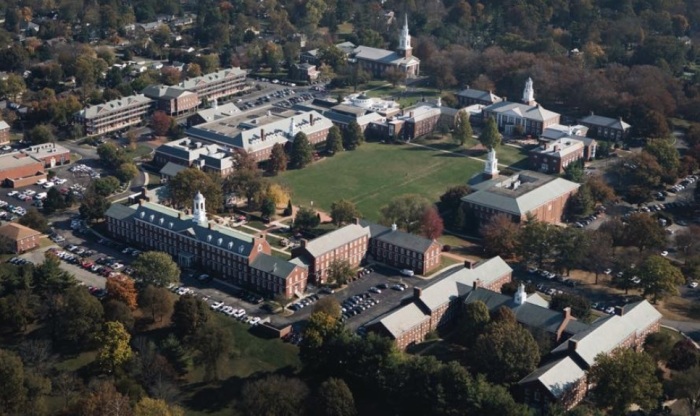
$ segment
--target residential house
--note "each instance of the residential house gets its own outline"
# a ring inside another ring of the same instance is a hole
[[[140,94],[109,101],[103,104],[91,105],[76,113],[74,117],[77,122],[83,125],[84,133],[88,136],[100,135],[116,131],[125,130],[133,126],[139,125],[144,119],[150,111],[153,104],[153,100]]]
[[[462,198],[463,208],[470,210],[479,222],[485,223],[495,214],[505,214],[517,223],[524,221],[528,215],[532,215],[540,221],[551,223],[559,223],[562,218],[567,202],[578,190],[581,185],[564,179],[530,171],[521,171],[510,176],[500,176],[495,168],[497,161],[494,150],[493,155],[486,161],[484,173],[473,177],[469,182],[475,191]]]
[[[171,208],[149,202],[143,202],[130,206],[112,204],[106,213],[108,231],[112,236],[120,241],[148,250],[155,250],[168,253],[182,267],[205,271],[235,284],[273,297],[279,295],[291,297],[306,290],[307,278],[307,267],[272,256],[270,246],[262,234],[251,236],[229,228],[210,223],[207,218],[205,200],[201,193],[197,193],[193,201],[192,215],[188,215]]]
[[[33,249],[39,246],[42,233],[33,229],[17,223],[10,222],[0,226],[0,239],[4,244],[4,249],[12,253],[19,254]]]
[[[370,235],[369,227],[360,225],[359,220],[354,223],[330,232],[310,241],[303,239],[300,246],[292,250],[292,258],[299,258],[309,267],[309,277],[317,284],[323,284],[327,282],[328,276],[328,269],[333,261],[346,261],[354,268],[358,267],[365,257],[368,247]]]
[[[603,116],[595,115],[592,111],[589,115],[578,121],[583,125],[589,128],[589,136],[598,139],[605,139],[615,141],[622,140],[628,137],[632,127],[627,123],[623,121],[621,117],[617,119]]]
[[[429,271],[436,269],[440,264],[442,247],[439,242],[417,235],[398,230],[395,224],[388,227],[361,219],[359,224],[370,229],[370,238],[368,248],[368,261],[377,261],[401,269],[407,269],[421,275],[427,275]]]

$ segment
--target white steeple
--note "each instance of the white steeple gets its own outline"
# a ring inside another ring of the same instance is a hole
[[[516,305],[522,305],[526,302],[527,298],[527,293],[526,293],[524,284],[520,283],[520,284],[517,291],[514,296],[514,301]]]
[[[409,31],[408,25],[407,14],[405,16],[405,22],[400,34],[398,50],[401,55],[402,53],[406,59],[412,55],[411,37]]]
[[[488,153],[486,163],[485,161],[484,176],[490,179],[496,177],[499,173],[498,166],[498,162],[495,149],[491,148]]]
[[[534,106],[536,103],[534,99],[534,91],[533,82],[531,78],[529,77],[526,82],[523,92],[522,102],[528,105]]]
[[[291,116],[290,120],[289,137],[290,139],[294,137],[295,135],[295,131],[294,118],[292,117]]]
[[[198,191],[194,198],[193,205],[193,222],[203,225],[207,223],[207,218],[205,204],[205,199],[203,195]]]

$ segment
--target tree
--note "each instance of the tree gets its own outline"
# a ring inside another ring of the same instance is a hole
[[[244,386],[241,393],[242,399],[242,410],[245,414],[256,415],[279,416],[301,416],[306,414],[305,407],[305,403],[309,392],[308,388],[304,382],[297,378],[289,378],[278,375],[270,375],[262,379],[247,382]],[[274,401],[270,399],[274,397]]]
[[[472,139],[473,135],[471,124],[469,118],[469,114],[465,111],[460,111],[457,116],[454,129],[453,136],[454,140],[461,146],[464,146],[468,141]]]
[[[98,220],[104,218],[105,213],[111,204],[105,197],[96,192],[91,187],[84,195],[79,210],[82,217],[90,221]]]
[[[135,164],[131,162],[127,162],[120,165],[118,169],[115,173],[117,177],[121,182],[126,183],[130,182],[133,179],[139,174],[139,171]]]
[[[439,207],[442,215],[450,226],[458,230],[464,226],[464,211],[461,207],[462,203],[461,199],[470,193],[472,189],[467,185],[458,185],[450,188],[442,195],[440,197]]]
[[[132,357],[133,353],[129,345],[131,337],[127,330],[124,327],[122,323],[113,321],[105,323],[103,330],[97,340],[100,346],[98,347],[97,360],[101,367],[110,373],[114,372],[117,368],[128,362]]]
[[[15,292],[0,298],[0,325],[5,329],[15,332],[19,331],[24,332],[29,324],[35,321],[39,307],[39,300],[37,296],[33,294],[28,290],[17,290]]]
[[[125,303],[117,300],[109,300],[103,304],[105,321],[107,322],[111,321],[115,322],[119,322],[130,332],[133,330],[135,321],[132,311]]]
[[[318,416],[355,416],[357,413],[352,393],[346,383],[341,378],[329,378],[320,385],[317,394],[316,407]]]
[[[503,214],[497,214],[489,218],[488,222],[481,227],[479,231],[483,239],[484,249],[488,255],[494,256],[498,255],[507,258],[513,256],[519,247],[520,236],[520,228],[518,224],[514,223],[509,215]]]
[[[576,228],[565,228],[560,230],[556,233],[555,246],[555,250],[557,254],[555,258],[555,265],[559,271],[565,270],[567,276],[570,275],[570,271],[575,268],[578,268],[587,263],[586,258],[586,248],[589,243],[587,239],[588,234],[584,233],[583,230]]]
[[[340,318],[342,310],[340,304],[335,297],[331,296],[327,296],[320,299],[314,306],[312,313],[320,312],[337,319]]]
[[[134,407],[134,416],[184,416],[184,412],[180,407],[168,405],[164,400],[159,400],[148,397],[143,397]]]
[[[401,229],[410,233],[414,233],[420,230],[422,226],[422,221],[425,211],[432,204],[425,197],[415,194],[406,194],[394,198],[385,206],[381,208],[381,218],[380,222],[385,225],[395,224]]]
[[[18,222],[23,225],[41,232],[45,232],[49,229],[48,222],[45,216],[40,213],[34,208],[30,208],[25,215],[20,218]]]
[[[583,182],[585,177],[584,173],[584,169],[583,162],[580,160],[571,163],[565,167],[564,174],[564,178],[570,181],[581,183]]]
[[[494,118],[490,117],[487,121],[485,126],[479,136],[479,142],[487,149],[498,148],[500,145],[502,137],[498,130],[498,127]]]
[[[270,197],[265,197],[261,205],[261,215],[265,218],[271,218],[275,216],[276,210],[276,205],[273,199],[269,198]]]
[[[591,312],[591,308],[590,301],[586,298],[578,295],[567,293],[563,293],[561,294],[555,294],[550,301],[549,308],[554,310],[561,311],[568,307],[571,308],[571,314],[575,317],[582,320],[586,320],[589,316]]]
[[[320,220],[315,211],[309,208],[304,207],[300,207],[297,212],[295,216],[293,224],[295,228],[301,231],[309,231],[315,228],[320,224]]]
[[[670,369],[681,371],[687,370],[697,366],[699,356],[697,349],[692,341],[687,339],[681,339],[673,345],[667,364]]]
[[[680,269],[669,262],[669,260],[659,255],[651,255],[644,260],[637,273],[638,277],[640,278],[644,296],[652,296],[652,301],[655,303],[668,295],[678,295],[678,290],[677,286],[684,283],[685,279]]]
[[[700,410],[700,366],[695,366],[686,371],[675,373],[669,384],[669,389],[671,393],[672,397],[684,401],[687,409],[690,416],[697,416]]]
[[[112,176],[106,176],[108,177],[99,178],[93,181],[91,185],[92,190],[103,197],[107,197],[114,193],[119,189],[120,183],[118,179]]]
[[[223,207],[223,193],[220,178],[215,177],[195,168],[189,168],[180,172],[169,181],[167,185],[169,196],[174,205],[178,207],[190,207],[197,191],[201,192],[206,199],[206,206],[207,212],[213,213]]]
[[[603,180],[602,175],[592,175],[587,177],[585,184],[588,188],[593,199],[598,203],[607,203],[615,200],[616,198],[615,191]]]
[[[196,349],[200,352],[199,361],[204,364],[205,376],[205,380],[210,381],[219,379],[219,374],[218,370],[228,357],[233,342],[230,332],[225,328],[218,326],[208,320],[202,327],[198,329],[192,342]]]
[[[42,124],[35,127],[28,133],[29,137],[28,138],[32,145],[36,145],[53,142],[55,139],[51,127],[47,125]]]
[[[477,370],[485,374],[489,380],[495,383],[512,383],[516,382],[536,368],[540,359],[539,348],[532,335],[518,324],[512,320],[494,321],[488,325],[485,332],[478,337],[474,346],[474,355],[480,358],[474,363]]]
[[[27,392],[24,385],[25,377],[24,366],[19,356],[12,352],[6,350],[0,349],[0,408],[4,412],[11,414],[20,410],[25,401]]]
[[[587,231],[586,241],[588,242],[585,248],[585,258],[592,259],[596,261],[586,262],[586,269],[591,269],[595,274],[595,284],[598,284],[598,276],[606,270],[611,267],[613,250],[613,241],[611,235],[600,230]]]
[[[613,354],[602,353],[597,356],[595,363],[588,373],[588,379],[593,387],[593,401],[601,408],[611,408],[611,414],[624,414],[631,405],[635,404],[644,409],[650,410],[656,407],[663,388],[656,375],[656,366],[651,357],[642,352],[637,352],[631,349],[622,349]]]
[[[105,167],[109,169],[116,169],[123,164],[130,162],[123,149],[117,147],[113,142],[107,142],[98,146],[97,151],[100,160]]]
[[[328,271],[327,281],[332,284],[343,285],[347,283],[349,279],[353,276],[354,272],[348,261],[346,260],[335,259],[329,264]]]
[[[313,161],[313,148],[304,132],[298,132],[294,137],[290,154],[290,162],[292,167],[296,169],[302,169]]]
[[[353,120],[349,123],[347,127],[343,133],[343,145],[344,149],[349,150],[354,150],[361,145],[364,141],[364,134],[361,128],[357,122]]]
[[[350,223],[361,215],[353,202],[345,199],[341,199],[332,203],[330,215],[333,221],[333,224],[339,227],[347,223]]]
[[[270,158],[267,165],[267,171],[270,175],[275,176],[280,172],[285,171],[287,167],[288,159],[284,147],[281,143],[275,143],[272,148]]]
[[[421,227],[422,233],[427,239],[435,240],[441,236],[443,232],[444,228],[443,220],[438,211],[436,206],[432,205],[425,209],[421,223]]]
[[[160,352],[168,361],[179,375],[183,375],[187,373],[191,361],[187,350],[178,339],[175,335],[171,333],[160,343]]]
[[[137,292],[134,280],[128,277],[121,275],[120,276],[107,278],[106,287],[108,299],[119,301],[127,305],[132,311],[136,310],[138,306],[137,301]]]
[[[58,305],[55,321],[55,327],[53,335],[55,340],[62,342],[74,347],[89,348],[91,342],[99,332],[103,322],[104,311],[101,303],[83,287],[76,286],[68,288],[65,292],[62,303]]]
[[[210,318],[210,312],[207,304],[191,295],[187,294],[179,298],[174,305],[174,310],[171,318],[177,334],[180,340],[190,342],[198,331],[206,325]]]
[[[75,404],[72,414],[79,416],[102,416],[106,415],[117,416],[132,416],[133,414],[129,399],[128,397],[118,392],[115,386],[111,382],[101,381],[94,385],[91,392],[82,395],[82,399]]]
[[[326,147],[325,149],[327,154],[332,155],[339,152],[343,151],[343,138],[340,130],[337,126],[333,125],[329,130],[326,140]]]
[[[136,275],[142,279],[143,283],[161,287],[167,286],[170,283],[174,283],[179,282],[181,270],[178,266],[167,253],[155,251],[149,251],[139,255],[132,265]]]
[[[675,345],[673,336],[668,332],[656,332],[648,335],[645,340],[644,345],[644,351],[656,360],[666,362],[671,356],[674,345]]]
[[[680,164],[680,155],[673,141],[670,139],[661,138],[663,139],[652,139],[648,140],[646,145],[643,150],[653,156],[661,167],[664,173],[664,177],[670,181],[674,180],[678,175]]]
[[[391,83],[393,87],[405,81],[406,79],[406,73],[403,71],[392,66],[384,72],[384,78]],[[367,45],[364,42],[363,45]]]
[[[61,210],[67,207],[64,197],[60,193],[56,187],[51,187],[47,192],[47,196],[43,203],[43,210],[44,214],[48,215],[52,214],[58,210]]]
[[[151,118],[150,125],[153,130],[154,134],[158,136],[165,136],[170,129],[174,119],[166,114],[165,112],[159,110],[154,112]]]
[[[461,337],[467,346],[471,346],[475,343],[477,339],[485,330],[490,321],[490,313],[488,308],[483,301],[478,300],[478,301],[467,303],[464,307],[464,318],[461,322]]]

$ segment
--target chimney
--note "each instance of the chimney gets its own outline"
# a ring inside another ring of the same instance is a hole
[[[210,229],[210,231],[212,227],[211,223],[206,224],[208,225],[208,229]]]
[[[181,219],[182,213],[180,212],[178,212],[178,219]]]
[[[422,294],[422,289],[418,287],[414,287],[413,290],[413,294],[416,299],[420,298]]]
[[[467,269],[473,269],[474,267],[474,262],[470,260],[465,260],[464,263],[464,267]]]
[[[615,306],[615,315],[619,316],[623,316],[624,314],[624,308],[621,306]]]
[[[391,231],[397,231],[397,225],[394,223],[392,223],[391,227]]]
[[[308,242],[308,240],[306,239],[301,239],[300,245],[303,249],[304,248],[307,246]]]
[[[564,315],[564,320],[566,321],[570,319],[571,317],[571,307],[566,307],[563,309]]]
[[[261,128],[260,133],[260,137],[263,142],[265,139],[265,133],[264,129]]]
[[[409,118],[413,118],[413,113],[414,115],[413,111],[410,111],[409,114]]]
[[[309,114],[309,122],[312,127],[314,124],[313,114]]]
[[[358,225],[360,225],[360,218],[356,217],[354,217],[353,220],[353,224]]]
[[[478,278],[474,280],[472,287],[473,290],[475,290],[479,287],[481,286],[480,278],[479,280]]]
[[[571,307],[567,307],[563,309],[564,315],[560,324],[558,328],[557,328],[555,341],[560,342],[562,335],[566,329],[566,328],[571,320],[575,320],[576,319],[572,317],[571,312]]]
[[[577,348],[578,340],[569,339],[568,342],[568,350],[569,352],[573,352],[576,351]]]

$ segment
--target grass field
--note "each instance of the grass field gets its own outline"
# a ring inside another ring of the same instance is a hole
[[[354,202],[365,218],[376,220],[380,217],[379,209],[393,198],[400,195],[413,193],[422,195],[434,201],[451,186],[462,184],[483,167],[478,161],[415,146],[366,143],[354,151],[344,152],[316,163],[301,170],[288,171],[278,176],[275,180],[292,190],[292,201],[298,205],[309,206],[313,200],[313,206],[319,209],[329,211],[332,202],[344,198]]]

